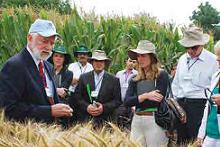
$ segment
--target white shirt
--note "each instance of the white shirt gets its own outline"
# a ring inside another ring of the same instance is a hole
[[[209,109],[209,101],[207,101],[204,111],[203,116],[199,130],[198,134],[198,138],[200,138],[204,139],[204,138],[206,135],[206,130],[208,117]],[[210,90],[213,91],[213,90],[218,82],[219,82],[220,74],[220,70],[219,70],[212,76],[211,87],[210,85]],[[220,114],[217,114],[218,125],[217,123],[216,125],[220,126]],[[210,98],[211,93],[208,93],[208,98]],[[220,133],[220,129],[219,127],[219,131]]]
[[[49,76],[46,70],[45,71],[45,66],[43,70],[46,78],[47,87],[45,87],[45,90],[48,97],[53,97],[54,95],[53,84],[49,77]],[[26,47],[31,56],[34,61],[37,68],[39,71],[39,67],[38,66],[41,60],[37,59],[33,54],[29,47],[28,46]]]
[[[203,49],[201,53],[198,58],[194,59],[190,58],[190,56],[186,53],[180,57],[177,67],[177,69],[176,74],[172,83],[172,88],[174,97],[177,98],[184,98],[182,97],[191,98],[205,98],[204,89],[210,87],[212,75],[218,70],[218,65],[216,60],[216,56],[212,53],[204,49]]]
[[[77,62],[73,63],[71,63],[68,68],[68,70],[72,71],[73,73],[73,78],[75,78],[79,79],[79,78],[81,74],[89,72],[93,70],[93,66],[89,63],[87,62],[85,66],[82,66],[81,63]],[[71,85],[69,89],[70,91],[74,92],[77,85],[76,83],[75,85]]]
[[[128,74],[127,70],[123,70],[119,71],[116,73],[116,77],[119,78],[120,82],[121,92],[122,100],[123,102],[126,94],[126,93],[129,83],[130,79],[135,75],[137,75],[138,72],[137,71],[133,69],[129,74]]]

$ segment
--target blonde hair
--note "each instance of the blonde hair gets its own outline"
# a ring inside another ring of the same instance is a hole
[[[215,54],[220,53],[220,40],[215,44],[214,48]]]
[[[157,76],[158,78],[160,72],[158,60],[155,55],[151,53],[150,55],[149,53],[150,57],[150,62],[151,62],[149,66],[149,69],[146,74],[143,68],[141,68],[138,64],[138,73],[136,77],[134,79],[135,81],[146,80],[153,80],[157,79]]]

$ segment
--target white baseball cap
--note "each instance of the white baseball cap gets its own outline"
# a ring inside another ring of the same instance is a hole
[[[42,36],[45,37],[55,36],[59,36],[60,38],[60,36],[56,31],[55,25],[54,25],[52,21],[48,20],[38,19],[36,19],[34,23],[31,26],[29,30],[29,33],[37,33]]]

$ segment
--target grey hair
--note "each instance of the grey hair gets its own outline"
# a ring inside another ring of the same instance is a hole
[[[220,52],[220,39],[215,45],[214,47],[215,53]]]

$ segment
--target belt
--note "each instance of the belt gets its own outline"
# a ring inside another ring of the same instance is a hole
[[[198,98],[178,98],[177,101],[190,102],[194,103],[194,102],[198,103],[196,102],[206,102],[207,100],[208,99]]]
[[[153,116],[154,113],[152,112],[135,112],[136,115],[143,116]]]

